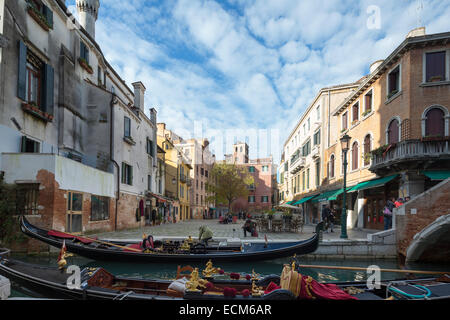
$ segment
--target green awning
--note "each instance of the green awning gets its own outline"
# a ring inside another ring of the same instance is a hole
[[[362,182],[351,188],[348,192],[354,192],[359,190],[363,190],[382,186],[394,179],[399,175],[397,174],[389,176],[386,177],[368,181]]]
[[[421,173],[425,175],[428,177],[432,180],[445,180],[450,177],[450,171],[424,171]]]
[[[293,202],[296,202],[294,201],[290,201],[285,204],[292,205]]]
[[[337,189],[337,190],[328,191],[321,194],[315,197],[312,201],[313,202],[318,202],[330,200],[336,200],[335,195],[338,194],[341,189]],[[330,198],[335,198],[333,199],[328,199]],[[344,191],[340,192],[341,193]]]
[[[311,196],[305,197],[294,203],[293,205],[297,205],[302,204],[313,198],[317,196],[318,195],[315,195]]]

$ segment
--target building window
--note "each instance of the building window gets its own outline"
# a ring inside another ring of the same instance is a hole
[[[320,121],[321,117],[320,112],[320,107],[319,105],[316,109],[316,113],[317,121]]]
[[[38,204],[39,188],[39,184],[19,184],[16,191],[16,215],[31,215],[38,214]]]
[[[335,174],[335,156],[333,155],[331,155],[329,163],[329,176],[330,178],[334,178]]]
[[[354,170],[358,169],[358,162],[359,150],[358,143],[355,141],[352,146],[352,170]]]
[[[373,97],[373,90],[370,90],[366,95],[365,93],[364,100],[364,111],[363,116],[367,115],[368,114],[372,111]]]
[[[368,166],[370,164],[371,154],[370,155],[371,149],[371,137],[370,135],[366,135],[366,136],[364,139],[364,166]]]
[[[400,65],[399,65],[391,71],[388,75],[388,86],[387,84],[388,92],[388,99],[400,91]]]
[[[439,108],[432,108],[426,113],[425,128],[425,136],[428,137],[438,136],[440,137],[445,136],[445,115],[443,110]]]
[[[426,53],[426,75],[425,82],[444,81],[446,78],[446,54],[445,50],[440,52],[436,52]]]
[[[310,130],[310,118],[307,119],[308,133]]]
[[[319,129],[314,135],[313,139],[314,143],[314,145],[319,145],[321,142],[321,137],[320,133],[321,133]]]
[[[254,166],[250,166],[249,168],[249,172],[252,173],[256,172],[255,171],[255,167]]]
[[[21,145],[21,152],[24,153],[39,153],[40,151],[40,143],[29,138],[25,136],[22,136]]]
[[[152,176],[150,175],[148,175],[147,183],[148,191],[151,191],[152,189]]]
[[[320,185],[320,161],[318,161],[315,163],[316,177],[316,187],[319,187]]]
[[[208,170],[205,170],[205,175],[208,179]]]
[[[352,124],[353,124],[359,120],[359,102],[355,103],[352,107]]]
[[[270,197],[266,196],[261,196],[261,202],[264,203],[268,203],[269,202],[268,199]]]
[[[310,187],[310,169],[308,168],[306,172],[306,188],[309,189]]]
[[[80,59],[84,60],[88,65],[89,63],[89,51],[88,47],[84,44],[84,42],[80,40]]]
[[[305,175],[305,171],[303,171],[302,174],[302,190],[304,191],[306,190]]]
[[[133,179],[133,167],[125,163],[122,163],[122,182],[123,184],[132,185]]]
[[[28,103],[38,106],[41,106],[41,67],[37,67],[35,63],[27,62],[27,71],[26,92],[26,96]]]
[[[309,139],[302,148],[302,156],[304,157],[308,156],[311,152],[311,142]]]
[[[255,196],[251,195],[253,196],[248,196],[248,202],[250,203],[254,203],[255,201]]]
[[[148,138],[147,137],[147,141],[146,148],[147,154],[153,157],[155,156],[154,151],[154,146],[153,141]]]
[[[97,221],[108,220],[109,218],[109,198],[107,197],[96,196],[92,195],[91,198],[91,221]]]
[[[342,116],[342,131],[347,130],[348,126],[348,122],[347,115],[348,117],[348,112],[345,112]]]
[[[124,137],[129,138],[131,137],[131,119],[125,116],[124,119]]]
[[[201,168],[201,174],[203,177],[204,173],[204,168]]]
[[[394,119],[389,123],[387,133],[387,143],[389,144],[393,144],[399,142],[399,127],[400,125],[398,119]]]
[[[263,166],[262,167],[262,172],[268,172],[268,168],[270,168],[266,165],[265,165]]]

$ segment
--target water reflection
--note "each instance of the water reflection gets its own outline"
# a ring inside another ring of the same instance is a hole
[[[91,260],[81,257],[75,256],[67,259],[69,265],[77,265],[81,267],[102,267],[114,274],[121,277],[129,277],[151,279],[173,279],[176,275],[178,265],[183,266],[186,264],[175,264],[171,263],[151,264],[127,263],[96,261]],[[265,276],[273,274],[280,275],[284,264],[290,263],[290,258],[283,258],[267,261],[247,263],[223,263],[214,265],[228,272],[235,272],[243,274],[251,274],[253,270],[262,276]],[[302,274],[312,277],[320,282],[362,281],[367,279],[367,274],[363,271],[340,270],[313,268],[302,268]],[[320,260],[302,259],[298,257],[300,263],[306,265],[342,266],[366,268],[371,265],[376,265],[381,268],[394,269],[399,268],[396,260],[369,260],[365,261],[341,260]],[[31,263],[56,267],[56,258],[52,256],[43,257],[41,256],[16,256],[17,259]],[[434,270],[445,271],[450,269],[448,265],[415,264],[413,265],[408,265],[408,268],[418,270]],[[404,274],[387,272],[381,272],[382,280],[388,280],[404,278]],[[206,265],[198,264],[189,264],[193,267],[198,267],[201,271]]]

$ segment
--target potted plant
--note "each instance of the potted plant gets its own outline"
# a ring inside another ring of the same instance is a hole
[[[430,78],[429,77],[429,82],[439,82],[444,80],[442,79],[444,79],[442,75],[438,75],[434,76]]]
[[[369,110],[364,111],[362,115],[364,117],[371,113],[372,110],[369,109]]]
[[[78,60],[81,67],[82,66],[88,73],[93,74],[93,70],[91,66],[89,64],[85,59],[80,57]]]
[[[400,91],[397,90],[395,90],[391,91],[388,95],[388,99],[389,99]]]

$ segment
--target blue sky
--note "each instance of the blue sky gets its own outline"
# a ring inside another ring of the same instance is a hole
[[[328,0],[226,0],[222,1],[204,0],[100,0],[101,4],[96,29],[96,38],[107,59],[129,85],[135,81],[142,81],[147,88],[146,108],[156,107],[158,114],[158,122],[165,122],[169,128],[186,138],[203,136],[212,140],[212,147],[218,158],[231,150],[230,144],[235,140],[247,140],[250,145],[251,158],[272,155],[278,163],[283,143],[320,88],[355,81],[367,74],[371,63],[387,57],[404,39],[407,33],[421,24],[426,27],[428,34],[450,31],[450,0],[395,1],[389,0],[372,1]],[[67,5],[74,11],[75,0],[67,0]]]

